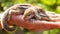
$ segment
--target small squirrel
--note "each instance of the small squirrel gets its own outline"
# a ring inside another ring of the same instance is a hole
[[[22,17],[26,20],[29,20],[33,18],[39,20],[45,20],[49,21],[51,19],[49,17],[42,8],[40,8],[37,6],[33,6],[25,10],[24,15],[24,17]]]
[[[15,15],[19,15],[23,14],[25,10],[29,8],[31,5],[29,4],[18,4],[16,5],[15,5],[7,9],[3,14],[1,18],[1,24],[3,29],[7,31],[12,32],[16,30],[16,26],[12,25],[13,27],[12,28],[10,27],[11,25],[8,25],[7,21],[9,18],[10,16],[11,18],[11,14]]]

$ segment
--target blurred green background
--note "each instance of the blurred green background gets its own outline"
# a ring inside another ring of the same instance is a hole
[[[44,8],[45,10],[50,11],[57,13],[60,13],[60,0],[0,0],[0,12],[3,12],[4,11],[11,6],[15,4],[29,4],[27,3],[34,5],[38,5]],[[60,34],[60,29],[55,29],[47,31],[39,32],[32,32],[25,29],[22,29],[17,27],[16,32],[10,33],[3,30],[0,31],[0,34]]]

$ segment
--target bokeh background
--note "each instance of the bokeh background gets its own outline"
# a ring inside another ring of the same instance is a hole
[[[6,9],[15,4],[29,4],[27,3],[34,5],[38,5],[44,8],[45,10],[53,12],[58,13],[60,14],[60,0],[0,0],[0,12],[4,12]],[[10,33],[11,32],[7,32],[3,30],[0,31],[0,34],[60,34],[60,29],[54,29],[46,31],[40,32],[35,32],[29,31],[25,29],[19,28],[17,26],[16,32]]]

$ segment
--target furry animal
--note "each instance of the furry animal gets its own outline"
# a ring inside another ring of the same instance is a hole
[[[34,7],[34,6],[31,7],[25,10],[24,15],[23,19],[24,18],[26,20],[34,19],[41,20],[45,20],[49,21],[50,20],[48,16],[42,8],[40,8],[37,6]]]
[[[16,27],[17,26],[12,25],[14,27],[10,27],[11,25],[8,25],[7,21],[9,18],[10,16],[11,18],[11,14],[16,15],[22,15],[26,9],[27,9],[32,5],[24,4],[19,4],[15,5],[7,9],[3,14],[1,18],[1,24],[3,29],[7,31],[11,32],[15,31]]]

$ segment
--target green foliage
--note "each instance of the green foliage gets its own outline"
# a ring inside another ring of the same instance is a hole
[[[60,6],[57,6],[57,8],[56,12],[59,13],[60,13]]]
[[[13,4],[19,4],[26,3],[26,0],[18,0],[13,2],[15,3]]]
[[[42,3],[46,5],[51,5],[55,4],[56,0],[41,0]]]

